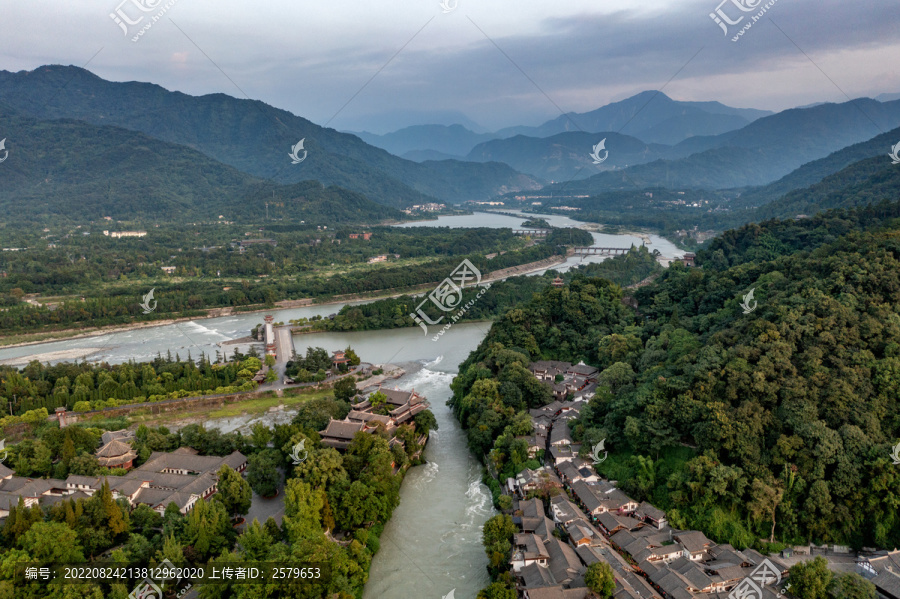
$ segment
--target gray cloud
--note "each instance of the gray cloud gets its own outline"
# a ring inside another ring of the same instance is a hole
[[[109,17],[119,1],[82,0],[61,6],[46,0],[9,6],[3,24],[3,69],[30,69],[46,63],[82,64],[102,46],[103,50],[88,67],[102,77],[115,80],[144,80],[193,94],[221,92],[241,96],[229,78],[249,95],[324,124],[346,104],[330,127],[377,130],[397,125],[408,110],[410,123],[428,119],[428,113],[462,113],[491,129],[516,124],[535,124],[558,115],[560,110],[586,111],[647,89],[661,89],[676,99],[722,101],[736,106],[778,109],[820,101],[845,101],[839,87],[851,97],[900,91],[900,76],[889,67],[900,46],[896,38],[900,4],[870,0],[848,3],[837,0],[780,0],[735,44],[709,18],[717,0],[620,2],[613,8],[597,8],[593,2],[571,0],[562,8],[531,0],[514,4],[497,0],[461,1],[456,11],[442,15],[437,2],[352,3],[348,0],[321,5],[278,1],[263,9],[230,0],[215,3],[181,0],[136,44],[127,40]]]

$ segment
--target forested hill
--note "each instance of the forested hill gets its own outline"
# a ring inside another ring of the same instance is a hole
[[[749,207],[760,206],[776,200],[793,191],[808,187],[863,160],[874,157],[887,158],[888,149],[900,140],[900,128],[896,128],[866,141],[843,148],[824,158],[807,163],[781,179],[768,185],[748,190],[730,203],[734,207]]]
[[[648,227],[670,235],[677,235],[678,230],[692,228],[720,230],[773,219],[802,219],[830,209],[858,207],[896,201],[900,196],[900,167],[895,166],[883,150],[891,145],[883,143],[886,137],[880,136],[882,151],[877,155],[860,160],[806,188],[793,190],[778,199],[754,208],[755,200],[747,200],[742,196],[734,200],[721,200],[721,193],[688,191],[696,200],[709,201],[711,208],[701,211],[676,205],[684,200],[683,192],[654,187],[650,198],[644,191],[636,190],[606,193],[586,198],[569,198],[555,201],[582,209],[577,218],[582,220],[629,227]],[[827,172],[852,156],[871,153],[875,146],[869,145],[832,156],[824,164],[808,165],[810,169],[778,184],[772,188],[787,188],[811,177],[813,172]],[[726,232],[721,238],[728,239],[734,232]],[[792,225],[804,231],[809,225]],[[755,190],[757,200],[765,195]]]
[[[676,264],[654,283],[635,292],[639,314],[622,305],[620,288],[599,279],[578,279],[563,289],[547,289],[528,304],[508,312],[461,367],[451,404],[465,428],[476,456],[495,448],[494,461],[501,469],[516,459],[513,437],[522,433],[525,410],[549,401],[548,395],[525,369],[531,359],[582,360],[601,368],[601,389],[572,426],[574,436],[592,445],[604,438],[611,457],[601,468],[631,495],[667,510],[672,526],[703,529],[712,539],[746,547],[773,533],[776,540],[788,543],[831,542],[891,548],[900,545],[900,467],[891,464],[891,447],[900,437],[900,228],[889,220],[900,210],[896,204],[883,212],[888,219],[876,224],[877,210],[848,211],[820,225],[831,238],[810,251],[800,249],[767,259],[736,259],[733,267],[688,269]],[[797,248],[796,227],[768,223],[763,231],[771,244]],[[754,311],[745,314],[739,303],[751,289],[755,290]],[[727,260],[732,247],[745,247],[738,234],[730,245],[719,244]]]
[[[900,198],[900,171],[885,154],[860,161],[806,189],[793,191],[775,201],[760,207],[755,211],[757,220],[768,218],[784,218],[802,214],[809,215],[825,209],[838,208],[851,208],[885,200],[895,200]]]
[[[396,157],[381,149],[367,144],[356,136],[337,131],[261,102],[214,94],[198,97],[167,90],[157,85],[137,82],[119,83],[106,81],[84,69],[71,66],[52,65],[25,72],[0,71],[0,102],[40,119],[73,118],[97,125],[113,125],[142,132],[154,138],[191,147],[218,161],[260,178],[290,183],[306,180],[316,180],[362,193],[377,203],[398,207],[431,201],[435,198],[452,202],[474,199],[485,199],[510,191],[538,188],[539,182],[504,165],[468,164],[465,169],[453,161],[441,161],[423,165]],[[292,165],[288,153],[303,138],[308,155],[301,164]]]
[[[117,220],[186,221],[216,221],[220,215],[231,221],[259,222],[265,213],[264,202],[270,202],[270,216],[326,224],[341,222],[374,222],[403,216],[399,211],[375,203],[357,193],[336,187],[326,188],[314,181],[285,185],[278,185],[258,179],[216,161],[193,149],[157,140],[137,132],[109,126],[100,127],[77,121],[40,121],[20,116],[2,115],[0,122],[9,155],[0,168],[0,210],[16,214],[18,219],[39,221],[60,216],[82,223],[108,216]]]
[[[774,220],[749,224],[737,229],[727,231],[707,244],[698,254],[698,262],[706,269],[722,270],[749,262],[770,260],[800,251],[808,252],[830,243],[851,232],[900,229],[900,202],[883,201],[854,209],[836,209],[824,211],[809,218],[800,219]]]

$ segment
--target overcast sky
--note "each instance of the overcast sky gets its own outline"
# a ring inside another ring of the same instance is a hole
[[[721,0],[640,1],[548,0],[445,0],[453,10],[444,13],[439,0],[274,0],[252,2],[231,0],[124,0],[0,0],[0,69],[18,71],[53,63],[85,66],[103,78],[116,81],[146,81],[191,94],[224,93],[258,99],[337,129],[383,132],[405,125],[468,118],[489,130],[520,124],[535,125],[560,115],[558,110],[584,112],[648,89],[660,89],[677,100],[717,100],[733,106],[778,110],[812,103],[900,92],[900,2],[885,0],[780,0],[735,43],[730,38],[764,6],[766,0],[727,0],[720,10],[732,20],[747,15],[728,35],[709,17]],[[109,15],[117,10],[131,20],[144,19],[125,34]],[[130,38],[168,3],[171,8],[135,43]],[[758,7],[752,12],[742,12],[735,3]],[[137,3],[154,9],[143,13]]]

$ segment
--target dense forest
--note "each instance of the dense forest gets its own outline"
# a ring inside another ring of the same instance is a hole
[[[130,362],[117,365],[61,362],[55,365],[43,365],[35,360],[20,370],[10,366],[0,366],[0,428],[16,423],[16,418],[30,412],[43,409],[52,414],[57,406],[80,412],[121,405],[199,395],[250,391],[256,388],[256,383],[251,380],[262,367],[260,359],[254,355],[243,356],[236,351],[229,361],[223,361],[223,356],[216,356],[215,363],[203,354],[196,363],[189,356],[184,360],[170,355],[147,362]]]
[[[138,580],[128,583],[63,585],[12,581],[16,562],[88,564],[97,561],[136,565],[155,565],[166,559],[179,566],[211,564],[220,567],[239,562],[273,562],[288,566],[314,563],[326,566],[329,576],[324,585],[281,583],[198,586],[201,599],[312,598],[359,599],[373,555],[378,551],[380,534],[399,501],[399,488],[407,466],[421,463],[420,437],[438,428],[432,412],[426,410],[415,417],[415,426],[402,425],[395,435],[405,443],[390,447],[385,432],[359,433],[345,453],[320,446],[318,432],[332,419],[346,416],[354,389],[335,390],[335,396],[305,401],[291,423],[270,428],[257,423],[249,436],[204,429],[201,425],[189,425],[175,432],[160,428],[138,427],[133,445],[139,466],[155,451],[168,451],[190,446],[203,455],[225,456],[236,450],[248,456],[246,480],[226,466],[219,470],[218,492],[208,499],[200,499],[186,516],[172,503],[162,516],[144,504],[132,509],[124,499],[114,500],[108,484],[88,499],[62,500],[50,506],[13,506],[1,532],[0,596],[126,599]],[[103,472],[94,456],[102,432],[89,422],[62,429],[46,423],[35,428],[35,438],[9,448],[16,475],[65,477],[69,474],[95,476]],[[241,530],[236,527],[251,505],[251,490],[270,497],[279,488],[284,471],[284,523],[251,521]],[[309,457],[297,466],[290,456],[293,447],[303,441]],[[112,477],[125,471],[109,471]]]
[[[428,228],[403,229],[383,228],[373,230],[371,240],[349,238],[355,229],[293,231],[289,225],[286,232],[257,232],[275,240],[276,247],[268,243],[254,244],[243,252],[222,239],[204,240],[221,245],[198,247],[199,238],[185,248],[184,232],[150,232],[146,238],[112,240],[104,236],[74,234],[54,249],[4,253],[0,259],[0,332],[37,332],[87,324],[94,326],[202,315],[209,309],[271,306],[279,300],[309,298],[321,300],[336,296],[407,288],[442,281],[466,257],[484,273],[545,259],[565,252],[564,244],[584,242],[587,231],[556,229],[542,242],[528,246],[526,240],[501,229],[452,230]],[[40,306],[25,302],[27,293],[60,294],[63,298]],[[152,287],[157,305],[153,313],[143,314],[142,298]],[[368,258],[380,254],[389,257],[384,263],[368,264]],[[176,267],[173,277],[159,274],[161,265]],[[489,250],[497,254],[487,259]]]
[[[312,321],[310,325],[314,330],[344,331],[377,330],[417,326],[410,315],[422,306],[422,311],[434,321],[444,314],[430,301],[423,302],[423,297],[404,296],[379,300],[361,305],[344,306],[334,318]],[[551,285],[558,272],[550,270],[540,276],[516,277],[492,283],[489,292],[481,296],[465,313],[461,320],[489,320],[497,317],[521,303],[529,301],[533,294],[541,291]],[[624,286],[638,283],[654,273],[662,272],[662,267],[644,245],[639,248],[632,248],[628,253],[602,262],[583,265],[560,275],[564,281],[571,281],[576,274],[606,278]],[[479,293],[480,288],[464,288],[460,305],[465,305]]]
[[[900,544],[900,520],[894,507],[900,492],[900,470],[891,464],[890,448],[900,436],[900,294],[900,204],[832,212],[807,221],[770,222],[727,233],[702,254],[703,268],[691,269],[675,264],[652,284],[635,291],[637,312],[622,304],[622,289],[605,279],[577,277],[562,289],[549,288],[498,319],[478,349],[466,360],[453,384],[451,406],[466,430],[474,454],[489,455],[499,468],[517,472],[526,461],[514,438],[530,431],[527,409],[549,403],[549,390],[528,373],[528,362],[539,359],[582,360],[600,368],[600,390],[572,426],[573,434],[587,445],[605,439],[611,457],[599,468],[631,495],[666,510],[673,527],[702,529],[712,539],[741,547],[757,544],[760,538],[786,543],[829,542],[892,548]],[[739,302],[753,288],[759,308],[745,315]],[[819,240],[805,251],[803,238]]]

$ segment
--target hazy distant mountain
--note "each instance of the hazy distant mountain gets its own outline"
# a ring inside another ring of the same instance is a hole
[[[793,109],[757,120],[743,129],[717,136],[688,139],[671,149],[670,155],[684,158],[658,161],[628,168],[623,172],[602,173],[566,186],[568,192],[594,193],[653,186],[720,189],[764,185],[783,177],[806,163],[825,157],[838,150],[871,138],[880,133],[900,126],[900,101],[881,103],[868,98],[840,104],[826,104],[807,109]]]
[[[466,156],[477,144],[495,138],[490,134],[478,134],[460,125],[419,125],[409,127],[383,135],[378,135],[366,132],[353,133],[365,142],[388,151],[397,156],[403,156],[410,152],[418,150],[428,150],[451,156]]]
[[[476,146],[467,156],[468,160],[481,162],[496,161],[505,163],[517,170],[551,181],[566,181],[576,178],[586,178],[600,172],[658,160],[669,146],[649,145],[635,138],[611,132],[595,133],[567,132],[544,138],[537,138],[522,136],[493,140]],[[605,138],[605,149],[597,151],[600,159],[607,158],[600,164],[595,164],[591,154],[593,147],[599,143]]]
[[[900,100],[900,93],[886,93],[875,96],[875,100],[882,102],[888,102],[898,100]]]
[[[60,217],[82,222],[109,216],[117,220],[185,221],[190,220],[216,221],[221,214],[229,221],[262,222],[264,202],[270,202],[269,213],[273,218],[286,218],[324,224],[336,222],[374,222],[403,216],[399,211],[373,202],[360,194],[336,187],[325,187],[314,181],[283,185],[275,185],[218,162],[193,149],[158,140],[138,132],[110,126],[97,126],[74,120],[40,121],[6,112],[0,118],[0,128],[7,140],[8,159],[2,164],[3,184],[0,188],[0,210],[24,220]]]
[[[379,135],[365,131],[353,133],[368,143],[386,150],[398,156],[404,156],[417,150],[429,150],[452,156],[467,156],[477,145],[495,139],[507,139],[519,136],[534,138],[546,138],[565,132],[617,132],[624,127],[623,133],[633,136],[644,142],[674,145],[692,136],[718,134],[743,127],[754,120],[773,113],[767,111],[732,108],[717,102],[677,102],[660,93],[649,91],[587,113],[569,113],[568,118],[562,116],[537,127],[525,126],[509,127],[493,133],[485,133],[480,129],[458,124],[446,125],[441,123],[406,127],[393,132]]]
[[[420,126],[437,125],[450,126],[458,124],[473,132],[480,133],[486,133],[486,129],[463,113],[458,111],[442,110],[405,110],[389,111],[355,117],[347,117],[341,116],[340,121],[341,130],[348,132],[366,131],[372,134],[383,135],[405,128]]]
[[[417,162],[451,160],[465,160],[465,156],[452,155],[433,150],[411,150],[400,156],[405,159]]]
[[[222,94],[195,97],[146,83],[112,83],[78,67],[46,66],[30,72],[15,73],[0,71],[0,101],[37,118],[74,118],[94,124],[114,125],[142,132],[158,139],[192,147],[217,160],[258,177],[289,184],[303,180],[317,180],[359,192],[380,203],[396,206],[418,203],[430,197],[452,202],[490,197],[505,190],[528,189],[538,185],[537,181],[505,167],[474,164],[464,170],[455,164],[435,162],[425,166],[395,156],[365,143],[357,137],[319,126],[305,119],[258,101],[243,100]],[[300,139],[305,139],[306,161],[292,165],[288,153]],[[469,189],[463,197],[454,190]]]
[[[522,135],[533,137],[546,137],[567,131],[583,131],[588,132],[613,131],[635,137],[647,143],[675,144],[689,137],[699,135],[714,135],[741,128],[759,118],[770,115],[769,111],[733,108],[717,102],[683,102],[673,100],[664,94],[654,91],[646,91],[624,100],[610,104],[586,113],[570,113],[547,122],[537,127],[512,127],[498,131],[495,136],[500,138]]]

